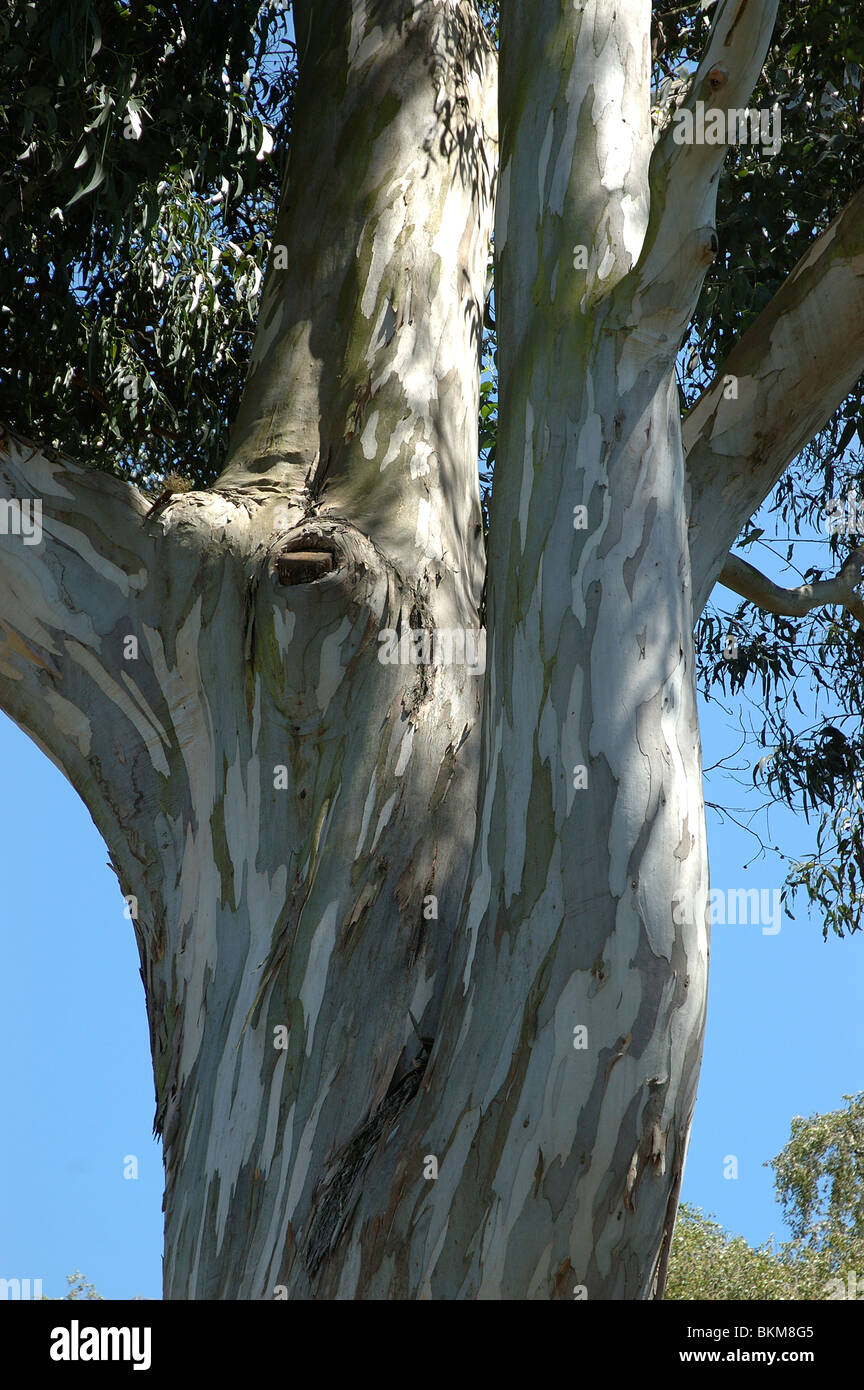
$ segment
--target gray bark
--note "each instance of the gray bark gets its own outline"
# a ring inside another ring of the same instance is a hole
[[[661,1294],[700,1061],[707,975],[707,864],[693,673],[692,624],[738,530],[771,485],[785,445],[740,489],[740,465],[699,407],[680,425],[673,362],[713,252],[711,221],[723,146],[681,146],[651,133],[649,4],[504,4],[500,104],[504,117],[496,230],[501,416],[489,563],[487,678],[458,646],[479,639],[484,559],[477,480],[478,357],[497,165],[496,57],[469,0],[296,2],[301,72],[294,139],[250,375],[221,480],[152,510],[135,489],[8,436],[1,459],[0,497],[44,503],[43,544],[0,535],[0,702],[77,786],[106,840],[125,894],[134,896],[166,1170],[166,1298],[205,1298],[647,1298]],[[689,100],[711,99],[745,106],[769,42],[777,3],[721,4]],[[382,661],[381,633],[458,633],[456,656],[439,644],[408,663]],[[808,311],[859,273],[854,249],[830,276],[807,278]],[[794,338],[769,374],[773,411],[803,368]],[[836,346],[836,389],[862,369],[858,339]],[[735,417],[735,441],[754,428],[762,407],[754,389]],[[719,509],[726,547],[693,547]],[[812,397],[806,420],[814,430],[834,407]],[[802,308],[778,299],[776,333]]]

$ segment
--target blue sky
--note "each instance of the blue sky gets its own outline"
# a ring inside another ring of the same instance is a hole
[[[0,1277],[41,1278],[50,1298],[66,1294],[66,1275],[79,1268],[105,1298],[161,1297],[162,1195],[161,1148],[151,1133],[155,1106],[144,999],[134,935],[103,843],[82,803],[62,775],[10,720],[0,714],[0,1054],[0,1097],[6,1136],[0,1155]],[[840,1108],[843,1095],[864,1089],[864,936],[823,942],[819,918],[808,914],[800,893],[793,920],[785,919],[777,935],[764,935],[759,925],[714,926],[706,1046],[683,1195],[753,1243],[786,1235],[766,1161],[783,1147],[793,1115]],[[787,869],[776,853],[752,863],[755,841],[746,832],[708,810],[712,887],[780,889]],[[730,718],[715,704],[702,709],[704,764],[708,766],[735,751],[741,738],[733,714],[744,702],[732,696]],[[791,856],[812,849],[814,831],[800,816],[774,810],[769,841]],[[756,806],[761,799],[719,770],[706,778],[706,799],[723,804]],[[781,583],[796,585],[801,579],[769,558],[763,546],[747,557]],[[795,561],[832,568],[824,540],[796,548]],[[738,1178],[724,1178],[729,1154],[738,1158]],[[137,1159],[138,1178],[123,1177],[129,1155]],[[773,535],[773,517],[758,520]]]
[[[8,718],[0,715],[0,1047],[4,1061],[0,1091],[5,1133],[0,1159],[0,1277],[41,1278],[48,1297],[65,1296],[67,1275],[79,1267],[106,1298],[161,1297],[162,1172],[161,1149],[151,1134],[155,1106],[143,990],[132,924],[123,917],[124,903],[103,842],[81,800],[55,766]],[[138,1157],[138,1180],[123,1179],[125,1155]]]
[[[7,719],[0,715],[0,1044],[6,1063],[0,1075],[0,1098],[7,1132],[0,1167],[0,1277],[41,1278],[47,1296],[66,1293],[65,1276],[79,1268],[106,1298],[161,1296],[161,1149],[152,1136],[154,1098],[144,1001],[133,932],[101,838],[72,788],[43,754]],[[785,917],[778,934],[764,934],[759,925],[714,926],[706,1048],[683,1194],[754,1244],[786,1233],[765,1162],[784,1146],[792,1116],[840,1108],[843,1095],[864,1088],[864,935],[822,942],[820,921],[807,913],[799,894],[794,922]],[[786,869],[776,853],[753,862],[754,839],[708,811],[712,887],[779,889]],[[713,705],[702,711],[705,766],[734,751],[739,741],[734,715],[741,699],[729,699],[732,718]],[[804,853],[813,842],[803,817],[774,810],[769,839],[787,854]],[[725,804],[755,806],[759,798],[718,770],[707,777],[706,799]],[[807,546],[804,563],[829,563],[826,546]],[[766,551],[750,558],[780,579],[783,566],[766,562]],[[725,1178],[728,1155],[737,1157],[738,1178]],[[138,1178],[123,1177],[129,1155],[137,1159]]]

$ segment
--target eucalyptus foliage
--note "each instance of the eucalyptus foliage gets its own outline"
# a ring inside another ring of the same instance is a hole
[[[0,417],[15,429],[150,488],[171,473],[204,485],[217,477],[244,380],[283,175],[296,73],[296,50],[282,5],[234,2],[208,6],[8,0],[0,8],[0,305],[4,349],[0,366]],[[807,0],[783,7],[752,105],[781,107],[783,138],[779,153],[769,160],[758,146],[733,146],[720,179],[717,224],[720,252],[707,276],[679,363],[683,412],[722,369],[725,354],[780,287],[808,245],[864,181],[864,16],[859,5]],[[790,899],[802,888],[837,934],[860,928],[864,875],[860,670],[864,641],[850,614],[789,620],[743,604],[731,608],[717,589],[696,630],[702,689],[710,697],[748,699],[756,710],[745,732],[752,775],[767,797],[816,817],[814,852],[789,870]],[[862,382],[789,470],[766,506],[790,538],[818,525],[830,499],[864,486]],[[714,3],[660,3],[652,7],[656,109],[681,96],[705,42]],[[492,299],[487,304],[482,353],[480,461],[487,524],[497,434],[497,357]],[[783,550],[807,583],[833,572],[860,536],[852,529],[828,536],[810,559],[792,538]],[[755,559],[766,548],[765,527],[751,521],[737,543]],[[491,35],[497,40],[497,4],[478,6]],[[734,660],[721,654],[730,633],[738,640]]]

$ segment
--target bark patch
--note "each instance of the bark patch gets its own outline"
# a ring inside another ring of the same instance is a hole
[[[297,551],[280,554],[277,559],[277,567],[279,582],[284,585],[295,585],[313,582],[322,576],[333,571],[335,567],[333,555],[329,552]]]
[[[331,1175],[315,1190],[312,1201],[311,1218],[303,1249],[304,1262],[310,1278],[314,1277],[323,1260],[335,1249],[349,1221],[353,1207],[352,1197],[381,1139],[387,1136],[398,1118],[415,1097],[428,1061],[430,1048],[426,1045],[408,1072],[398,1081],[352,1138],[337,1153],[333,1161]]]

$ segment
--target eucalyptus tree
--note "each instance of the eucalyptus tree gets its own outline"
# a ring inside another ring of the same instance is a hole
[[[775,237],[744,281],[716,271],[741,246],[723,166],[777,39],[777,0],[731,0],[652,16],[650,4],[505,0],[498,17],[469,0],[295,0],[296,69],[260,77],[272,14],[238,4],[221,17],[117,4],[107,17],[6,5],[7,67],[22,90],[2,185],[7,309],[26,365],[7,368],[0,496],[0,702],[78,789],[107,843],[140,947],[165,1167],[166,1298],[646,1298],[661,1296],[698,1076],[705,1011],[708,888],[693,633],[717,580],[779,616],[839,603],[847,635],[860,613],[858,551],[806,594],[783,592],[729,549],[795,460],[848,406],[864,364],[862,190],[844,190],[836,144],[793,205],[796,264]],[[478,421],[493,240],[498,412],[488,549],[477,478]],[[758,110],[752,148],[732,180],[765,188],[771,158],[795,187],[782,140],[771,155]],[[675,363],[694,333],[712,375],[683,417]],[[61,372],[49,338],[35,351],[33,304],[77,354]],[[285,172],[271,158],[267,115],[283,120]],[[247,344],[263,242],[268,251],[253,346]],[[826,56],[807,52],[806,77],[825,86]],[[805,93],[792,44],[782,72]],[[13,285],[16,255],[32,272]]]
[[[864,1257],[864,1222],[862,1126],[864,1119],[864,1095],[844,1096],[845,1106],[831,1113],[792,1118],[790,1137],[781,1152],[765,1166],[773,1168],[775,1189],[794,1238],[778,1245],[773,1240],[752,1249],[741,1236],[730,1236],[718,1223],[684,1201],[679,1208],[671,1254],[666,1298],[682,1300],[705,1299],[739,1300],[744,1299],[857,1300],[861,1297],[861,1270]]]

